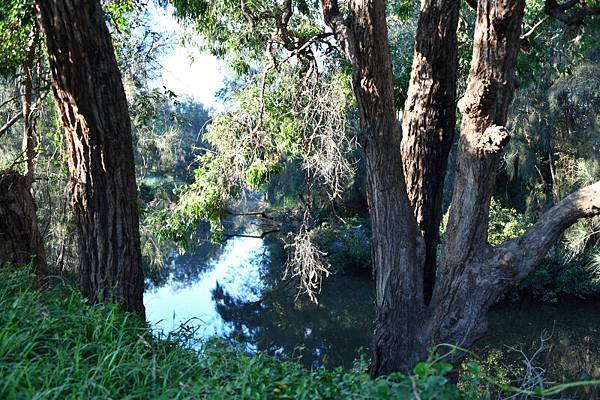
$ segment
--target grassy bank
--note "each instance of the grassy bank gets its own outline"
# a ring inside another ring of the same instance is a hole
[[[34,291],[33,279],[26,272],[0,272],[0,398],[5,399],[147,399],[151,398],[170,399],[206,398],[213,399],[261,399],[274,398],[319,399],[362,398],[374,399],[411,398],[416,391],[422,399],[456,399],[465,397],[441,375],[449,369],[447,364],[422,364],[414,377],[395,376],[385,379],[371,380],[362,372],[315,370],[309,371],[294,361],[285,361],[261,355],[247,355],[219,341],[205,343],[200,352],[192,349],[190,339],[183,332],[176,336],[160,339],[152,336],[143,322],[113,306],[87,306],[77,292],[63,283],[43,292]]]
[[[33,277],[26,271],[11,272],[0,269],[0,399],[269,399],[274,398],[301,399],[495,399],[499,391],[515,394],[508,379],[498,379],[497,374],[488,374],[476,363],[464,364],[459,386],[449,383],[445,375],[451,372],[452,366],[441,359],[418,364],[411,376],[397,374],[373,380],[364,372],[366,363],[358,362],[355,371],[342,370],[307,369],[298,362],[270,357],[264,354],[248,354],[218,339],[199,344],[186,329],[168,337],[153,337],[145,323],[111,305],[88,306],[77,291],[61,280],[44,291],[36,290]],[[551,388],[546,394],[556,393],[572,384]]]

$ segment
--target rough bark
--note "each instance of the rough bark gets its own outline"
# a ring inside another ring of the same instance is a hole
[[[35,203],[26,177],[15,172],[2,172],[0,176],[0,266],[9,264],[13,266],[21,266],[31,263],[37,275],[43,278],[47,275],[47,268],[45,252],[41,235],[38,228]]]
[[[424,291],[424,297],[426,304],[430,301],[435,280],[437,246],[439,238],[439,227],[442,215],[442,198],[448,158],[454,137],[456,104],[457,66],[457,27],[459,11],[459,0],[422,0],[418,22],[409,90],[403,113],[402,156],[408,195],[425,242]]]
[[[385,4],[383,0],[350,1],[348,18],[341,17],[336,1],[322,0],[324,17],[351,63],[353,72],[353,87],[360,113],[364,142],[368,197],[373,229],[372,254],[375,275],[377,317],[373,344],[374,352],[371,373],[376,376],[396,371],[408,372],[417,362],[427,358],[427,349],[440,343],[469,346],[485,332],[487,310],[510,285],[518,283],[538,264],[550,246],[566,228],[579,219],[600,214],[600,182],[580,190],[562,201],[548,212],[522,236],[495,248],[487,243],[489,208],[500,154],[510,137],[505,127],[508,108],[517,85],[516,65],[525,0],[479,0],[478,5],[472,65],[466,94],[459,104],[463,117],[458,151],[453,198],[447,230],[444,257],[437,272],[432,299],[429,305],[424,304],[423,268],[425,255],[423,240],[408,198],[402,164],[399,156],[400,137],[394,122],[391,70],[385,20]],[[416,140],[415,146],[432,146],[431,142]],[[459,361],[463,354],[454,354],[453,361]]]
[[[463,114],[453,194],[447,230],[444,257],[439,269],[432,304],[432,323],[430,343],[449,343],[469,346],[486,331],[486,312],[510,283],[515,283],[493,266],[494,254],[487,242],[489,204],[492,196],[499,156],[509,137],[505,127],[507,113],[516,85],[516,65],[524,6],[524,0],[483,0],[478,2],[478,9],[471,70],[465,96],[458,104]]]
[[[426,355],[414,349],[424,349],[417,328],[415,317],[421,314],[424,308],[422,278],[423,243],[407,196],[400,153],[401,135],[396,123],[392,81],[392,69],[388,41],[384,0],[350,1],[348,19],[341,19],[336,2],[322,1],[325,18],[350,59],[353,69],[353,87],[359,108],[365,158],[369,206],[372,223],[372,257],[376,282],[377,314],[373,343],[374,353],[373,374],[378,375],[400,370],[405,370]]]
[[[137,198],[130,122],[127,103],[110,36],[98,1],[84,0],[36,0],[40,23],[45,34],[55,97],[66,132],[69,159],[71,205],[74,212],[80,240],[80,288],[90,302],[114,302],[122,305],[124,309],[144,317],[143,294]]]

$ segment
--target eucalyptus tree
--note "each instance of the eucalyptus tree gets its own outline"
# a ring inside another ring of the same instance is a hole
[[[371,132],[367,140],[366,159],[369,166],[369,147],[373,147],[373,167],[366,169],[370,179],[371,212],[374,226],[373,249],[377,291],[377,319],[374,342],[374,359],[372,370],[375,375],[409,368],[426,356],[426,349],[440,343],[470,345],[486,331],[486,311],[509,286],[523,279],[540,261],[549,247],[565,229],[580,218],[593,216],[600,212],[600,182],[585,187],[566,198],[542,216],[539,221],[521,236],[495,247],[487,243],[488,214],[499,156],[510,137],[505,125],[509,106],[517,85],[516,62],[520,48],[524,1],[495,2],[482,0],[478,2],[471,68],[465,95],[459,103],[462,119],[454,187],[443,257],[437,271],[431,304],[426,304],[421,280],[424,266],[423,243],[419,234],[414,234],[415,215],[406,211],[406,192],[393,173],[383,174],[382,165],[386,166],[400,134],[381,122],[385,117],[390,97],[389,59],[386,55],[385,7],[384,1],[351,2],[348,19],[343,19],[335,2],[323,2],[324,18],[346,50],[353,65],[354,88],[360,109],[363,130]],[[399,187],[395,200],[397,207],[392,210],[386,198],[393,183]],[[389,144],[379,147],[381,138],[387,138]],[[420,152],[418,143],[412,152]],[[403,231],[396,224],[407,226]]]
[[[460,2],[455,0],[430,0],[422,2],[416,32],[413,62],[408,97],[404,105],[401,148],[405,180],[410,201],[425,242],[425,263],[423,273],[424,302],[430,302],[435,281],[437,252],[442,211],[442,201],[444,184],[450,149],[454,140],[458,58],[457,45],[457,33]]]
[[[143,317],[145,313],[142,299],[144,286],[141,262],[137,192],[128,106],[109,31],[99,2],[79,0],[71,3],[63,0],[43,1],[36,1],[40,25],[43,29],[52,77],[55,100],[66,132],[69,161],[71,203],[79,235],[80,260],[79,275],[81,292],[92,302],[107,301],[114,302]]]
[[[485,332],[487,311],[508,287],[519,282],[533,270],[565,229],[577,221],[600,213],[600,181],[583,187],[556,204],[522,235],[495,246],[487,241],[490,205],[500,158],[510,136],[507,127],[507,115],[517,84],[517,56],[525,44],[521,33],[525,4],[524,0],[469,2],[476,10],[471,66],[465,93],[458,103],[461,119],[452,199],[442,258],[437,264],[432,250],[437,243],[443,181],[455,123],[458,1],[423,1],[417,30],[413,66],[404,115],[404,140],[397,125],[395,94],[384,0],[354,0],[340,4],[335,0],[324,0],[317,4],[304,1],[273,1],[236,3],[174,0],[179,16],[194,22],[216,54],[229,56],[241,71],[249,71],[252,58],[275,65],[294,56],[305,68],[299,72],[307,80],[323,55],[337,55],[337,63],[351,73],[351,84],[360,119],[360,137],[366,168],[368,200],[372,224],[372,262],[375,273],[377,314],[373,344],[372,375],[408,370],[427,357],[428,349],[440,343],[469,346]],[[595,14],[597,10],[570,2],[557,8],[562,16]],[[558,10],[548,1],[545,9],[550,15]],[[318,13],[322,13],[327,30],[319,23]],[[452,359],[458,361],[463,354],[455,353]]]

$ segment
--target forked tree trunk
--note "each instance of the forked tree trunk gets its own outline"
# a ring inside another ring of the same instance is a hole
[[[469,347],[487,330],[487,311],[509,287],[518,283],[539,264],[550,246],[566,228],[581,218],[593,216],[600,212],[600,182],[575,192],[546,213],[539,221],[522,236],[497,247],[490,246],[487,241],[489,206],[494,186],[499,157],[509,138],[505,126],[508,109],[517,86],[516,63],[520,42],[520,32],[524,9],[524,0],[479,0],[473,50],[473,58],[466,95],[458,104],[463,116],[455,176],[455,183],[442,263],[438,271],[432,302],[428,308],[422,331],[428,347],[443,343]],[[465,355],[457,352],[452,359],[457,362]]]
[[[80,239],[80,288],[90,302],[116,302],[126,309],[144,317],[143,291],[136,184],[133,158],[132,137],[127,103],[110,36],[98,0],[36,0],[40,24],[44,30],[53,80],[54,94],[67,135],[71,200]]]
[[[45,252],[41,235],[38,228],[35,203],[26,177],[16,172],[2,172],[0,176],[0,265],[22,266],[31,263],[37,275],[43,278],[47,275],[47,268]]]
[[[440,343],[469,346],[482,335],[486,328],[486,315],[489,308],[509,285],[518,283],[540,262],[550,246],[566,228],[581,218],[600,214],[600,182],[577,191],[550,210],[522,236],[495,248],[487,244],[488,214],[499,155],[508,139],[505,125],[508,108],[517,84],[515,75],[524,0],[479,0],[473,59],[466,96],[459,104],[463,117],[454,191],[443,259],[438,272],[430,305],[424,306],[423,279],[425,255],[422,238],[408,199],[399,153],[399,135],[394,126],[391,74],[383,0],[355,0],[350,2],[348,18],[342,18],[335,0],[322,0],[324,18],[352,65],[354,90],[358,104],[363,132],[371,217],[373,226],[372,255],[376,280],[377,316],[373,345],[374,355],[371,373],[376,376],[397,371],[408,372],[417,362],[427,358],[427,349]],[[433,140],[417,137],[413,146],[433,146]],[[414,149],[415,154],[436,154],[432,149]],[[422,182],[420,190],[427,191],[427,182]],[[459,361],[463,354],[456,354],[452,360]]]
[[[447,230],[443,261],[439,270],[432,303],[431,329],[429,344],[446,343],[469,347],[487,330],[487,311],[510,286],[517,284],[539,264],[552,244],[558,239],[564,230],[581,218],[591,217],[600,213],[600,182],[581,189],[564,199],[546,213],[522,236],[494,248],[487,243],[489,207],[494,187],[499,158],[510,137],[505,126],[509,106],[517,86],[516,65],[525,0],[479,0],[472,65],[465,97],[458,104],[463,115],[452,202]],[[463,354],[457,354],[454,360],[459,360]]]
[[[436,257],[442,213],[442,201],[448,158],[454,138],[456,105],[457,65],[457,30],[459,7],[459,0],[422,0],[415,41],[415,45],[409,90],[403,113],[402,156],[408,195],[425,242],[424,289],[424,301],[429,304],[434,286],[437,261]]]

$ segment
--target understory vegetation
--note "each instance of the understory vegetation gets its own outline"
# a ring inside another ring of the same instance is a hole
[[[329,398],[408,398],[415,390],[426,398],[461,399],[461,393],[442,376],[451,368],[442,362],[435,365],[423,364],[415,377],[410,378],[399,375],[385,379],[371,380],[366,373],[337,370],[331,371],[320,369],[309,371],[296,362],[272,358],[259,354],[250,356],[220,339],[199,344],[190,332],[184,329],[164,337],[153,337],[145,323],[111,305],[88,306],[77,291],[62,283],[42,292],[36,291],[34,278],[27,271],[11,272],[0,271],[0,349],[0,397],[8,399],[126,398],[133,399],[243,398],[250,399],[281,398],[308,399]]]
[[[559,385],[543,391],[544,382],[534,382],[529,392],[511,386],[511,373],[498,367],[497,358],[489,357],[480,364],[476,360],[463,364],[459,386],[452,384],[448,378],[454,368],[441,357],[432,356],[429,361],[419,363],[410,376],[395,373],[383,378],[371,379],[365,371],[367,364],[365,359],[356,360],[353,370],[315,368],[309,370],[294,359],[276,358],[261,353],[249,354],[242,347],[222,339],[198,340],[189,328],[184,327],[167,335],[155,335],[137,316],[122,312],[118,306],[107,304],[89,306],[78,291],[60,278],[50,278],[49,287],[40,291],[38,282],[27,268],[15,270],[0,269],[0,397],[6,399],[79,399],[84,398],[107,399],[196,399],[200,398],[215,399],[233,398],[246,399],[337,399],[341,398],[390,399],[492,399],[499,395],[529,396],[544,394],[549,397],[571,387],[588,385],[594,382]]]

